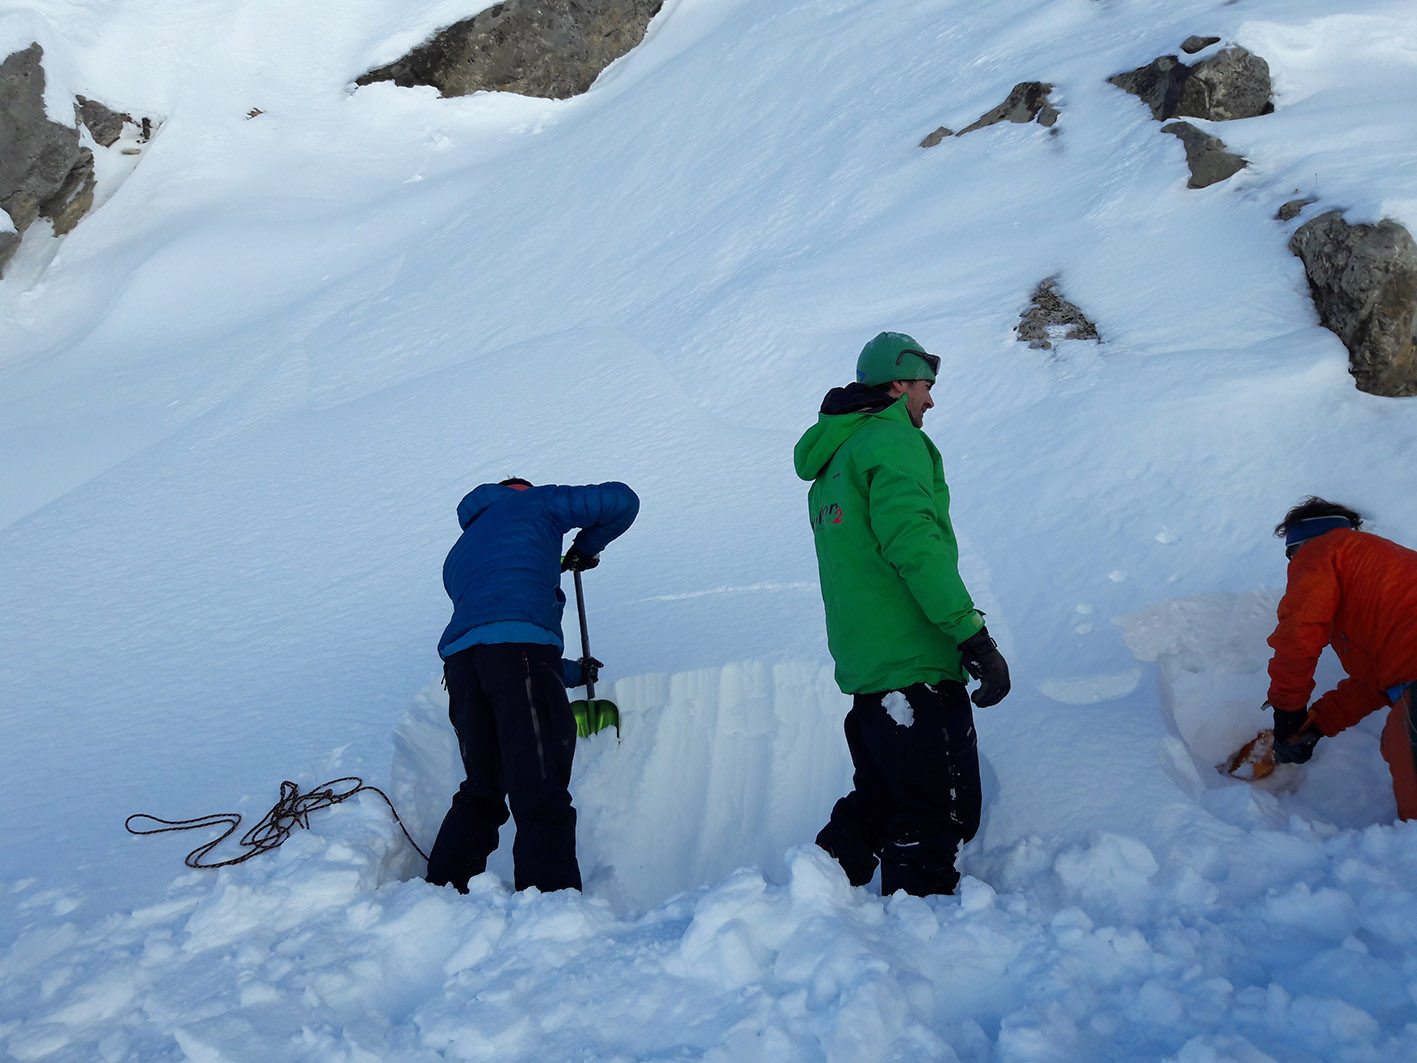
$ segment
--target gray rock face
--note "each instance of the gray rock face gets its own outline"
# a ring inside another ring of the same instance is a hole
[[[50,220],[56,236],[68,233],[93,206],[96,180],[93,151],[81,144],[80,126],[85,127],[98,145],[109,149],[121,139],[126,123],[139,130],[138,144],[148,140],[154,127],[151,118],[139,120],[79,95],[74,103],[75,123],[72,128],[48,119],[44,107],[45,76],[42,64],[43,49],[36,43],[0,62],[0,206],[9,216],[16,232],[0,232],[0,276],[19,246],[23,233],[39,218]],[[125,153],[136,154],[131,137]]]
[[[1320,322],[1338,336],[1350,353],[1350,370],[1360,391],[1392,397],[1417,395],[1417,244],[1405,228],[1389,219],[1374,225],[1348,225],[1339,211],[1329,211],[1300,226],[1289,243],[1290,250],[1303,261]]]
[[[1004,121],[1022,124],[1035,121],[1046,127],[1052,127],[1060,115],[1048,100],[1053,85],[1039,82],[1024,82],[1015,85],[1003,102],[960,131],[959,136]]]
[[[1137,96],[1148,105],[1157,121],[1181,116],[1224,121],[1270,113],[1274,110],[1270,99],[1271,85],[1268,63],[1240,46],[1222,50],[1192,67],[1173,56],[1162,56],[1143,67],[1108,78],[1109,82]]]
[[[52,220],[56,234],[68,232],[92,205],[95,180],[91,150],[80,146],[78,130],[50,121],[44,111],[45,78],[42,64],[43,49],[36,43],[0,62],[0,146],[0,205],[10,217],[17,232],[0,237],[0,272],[18,247],[20,235],[40,217]]]
[[[103,104],[80,95],[76,97],[75,111],[77,120],[88,129],[95,142],[104,147],[111,147],[122,134],[124,124],[137,124],[131,115],[115,112]]]
[[[1221,41],[1221,37],[1192,35],[1182,43],[1181,50],[1187,54],[1195,54]]]
[[[1222,50],[1192,67],[1190,76],[1184,83],[1178,116],[1198,117],[1214,121],[1227,121],[1272,113],[1270,72],[1266,61],[1241,47],[1230,47]]]
[[[443,97],[464,96],[480,90],[503,91],[548,98],[566,98],[585,92],[605,67],[640,43],[650,20],[661,10],[663,0],[507,0],[443,30],[395,62],[362,75],[356,81],[360,86],[387,79],[402,87],[435,86]]]
[[[1055,339],[1102,341],[1096,327],[1077,306],[1066,299],[1057,291],[1057,277],[1042,280],[1031,296],[1032,306],[1021,317],[1020,323],[1016,328],[1018,339],[1029,343],[1030,348],[1049,349]]]
[[[1226,179],[1247,166],[1247,161],[1239,155],[1229,152],[1224,142],[1186,122],[1173,122],[1162,127],[1163,132],[1170,133],[1181,139],[1185,150],[1187,163],[1192,175],[1188,182],[1190,188],[1202,188]]]

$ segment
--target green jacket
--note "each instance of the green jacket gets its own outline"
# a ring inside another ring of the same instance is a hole
[[[826,616],[829,649],[835,661],[837,682],[844,693],[871,693],[898,690],[918,682],[965,679],[957,643],[978,631],[983,623],[958,572],[958,546],[948,513],[949,495],[939,451],[925,433],[912,425],[903,399],[885,406],[860,384],[829,393],[817,422],[797,443],[793,457],[799,477],[813,481],[808,498]]]

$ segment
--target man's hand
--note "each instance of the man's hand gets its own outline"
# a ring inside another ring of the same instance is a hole
[[[1322,736],[1316,727],[1308,720],[1307,710],[1283,710],[1272,706],[1274,718],[1274,733],[1273,756],[1276,763],[1305,763],[1311,758],[1315,746]]]
[[[562,558],[561,571],[585,571],[597,566],[599,562],[599,556],[586,554],[573,545]]]
[[[592,685],[599,681],[599,669],[605,666],[602,662],[592,657],[580,657],[577,662],[582,672],[580,685]]]
[[[962,657],[962,662],[969,675],[980,681],[981,686],[972,693],[971,700],[977,707],[984,708],[997,704],[1009,693],[1011,686],[1007,665],[986,627],[981,627],[978,632],[959,643],[958,647]]]

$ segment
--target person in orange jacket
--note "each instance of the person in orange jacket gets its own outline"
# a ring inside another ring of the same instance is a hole
[[[1274,652],[1269,665],[1269,704],[1274,710],[1274,759],[1281,763],[1306,763],[1321,737],[1335,735],[1380,708],[1392,706],[1381,738],[1381,752],[1390,769],[1400,819],[1417,819],[1417,718],[1412,705],[1417,689],[1417,552],[1360,529],[1364,518],[1347,507],[1311,496],[1292,508],[1274,530],[1285,542],[1289,560],[1286,590],[1278,606],[1278,623],[1268,642]],[[1316,664],[1326,644],[1333,647],[1347,677],[1309,706]]]

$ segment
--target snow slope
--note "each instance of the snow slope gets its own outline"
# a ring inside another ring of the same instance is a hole
[[[437,94],[351,81],[480,4],[222,0],[193,4],[35,0],[0,10],[0,53],[43,44],[51,115],[66,121],[75,92],[162,123],[135,166],[102,159],[101,207],[60,242],[32,229],[0,285],[0,754],[7,804],[0,854],[0,1051],[21,1060],[1385,1060],[1417,1055],[1417,827],[1397,822],[1373,719],[1257,787],[1221,777],[1212,765],[1264,724],[1266,642],[1285,570],[1269,528],[1298,497],[1325,493],[1369,513],[1376,532],[1417,544],[1415,407],[1355,392],[1338,339],[1319,327],[1277,206],[1295,197],[1417,230],[1417,16],[1408,0],[993,0],[668,0],[643,42],[573,101]],[[850,777],[792,444],[868,338],[883,327],[910,332],[945,359],[926,428],[945,455],[966,579],[1012,666],[1015,692],[978,718],[987,806],[958,897],[924,900],[853,888],[810,841]],[[132,838],[126,815],[264,814],[280,789],[354,774],[386,790],[425,848],[458,781],[434,646],[448,613],[439,574],[465,490],[514,473],[539,482],[629,481],[642,496],[641,518],[586,580],[592,639],[626,728],[581,742],[575,776],[585,894],[511,894],[507,843],[467,898],[425,885],[417,857],[373,794],[318,812],[277,851],[221,871],[186,871],[180,858],[206,837]],[[1181,144],[1105,78],[1167,53],[1193,32],[1244,44],[1272,65],[1276,113],[1215,128],[1252,165],[1220,186],[1188,191]],[[1011,334],[1035,284],[1054,274],[1105,340],[1032,351]],[[1001,125],[919,149],[939,124],[962,129],[1024,79],[1052,82],[1059,125]]]

